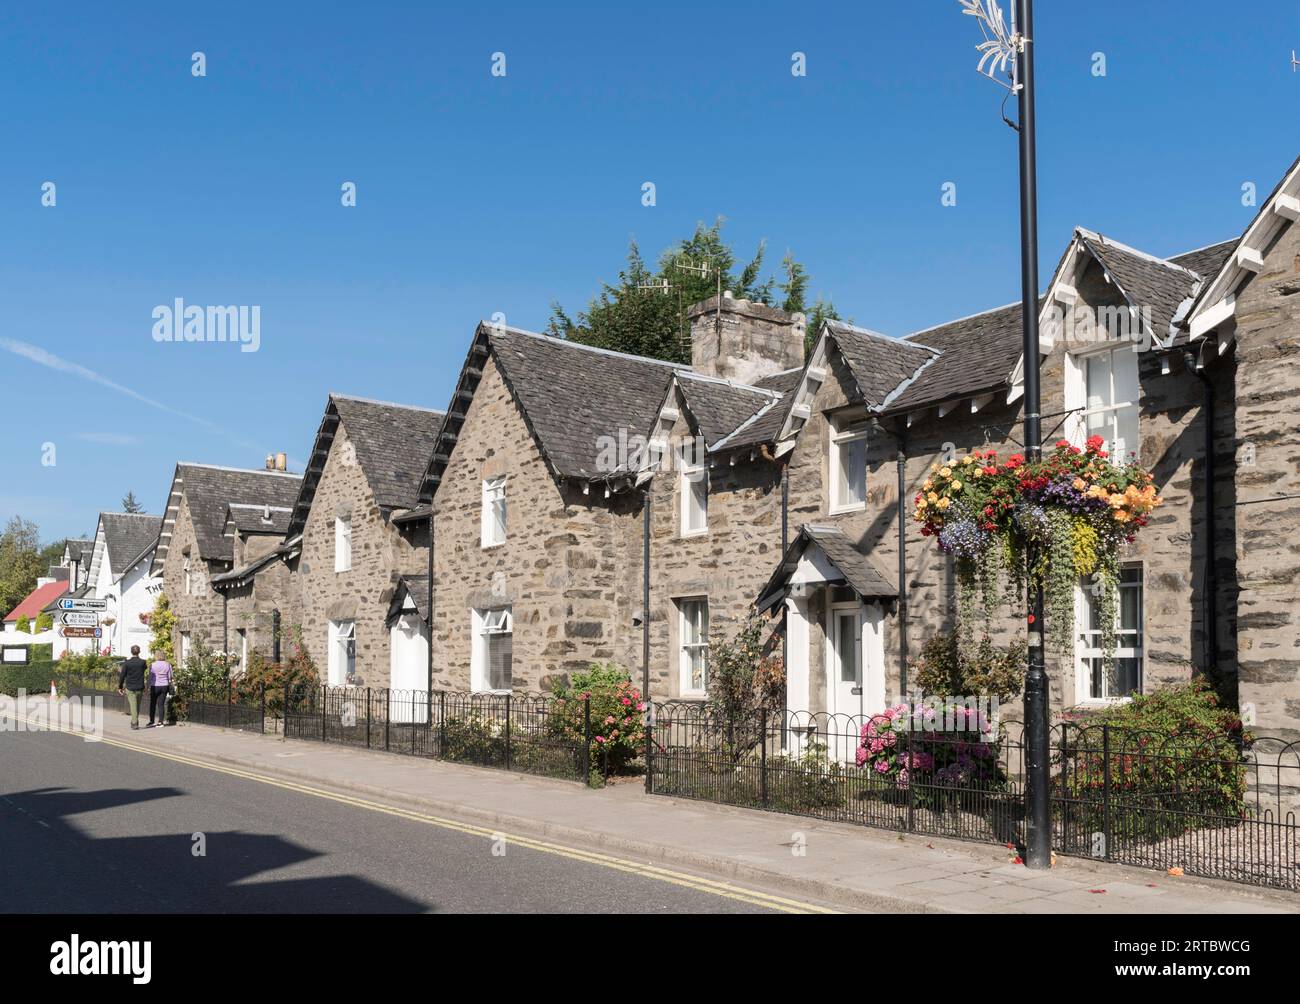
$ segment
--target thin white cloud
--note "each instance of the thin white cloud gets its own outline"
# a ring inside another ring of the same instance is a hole
[[[142,440],[136,436],[127,434],[107,432],[84,432],[74,435],[76,439],[94,444],[125,447],[139,444]]]
[[[117,383],[86,367],[54,355],[40,347],[6,337],[0,337],[0,348],[47,368],[73,375],[113,390],[146,405],[210,428],[218,428],[214,422],[172,407],[143,395],[133,389]]]

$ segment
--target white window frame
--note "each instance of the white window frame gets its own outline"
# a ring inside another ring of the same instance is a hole
[[[239,641],[239,658],[238,671],[242,673],[246,672],[248,668],[248,639],[247,630],[243,628],[237,628],[236,631]]]
[[[681,537],[702,536],[708,534],[708,514],[709,474],[704,457],[694,457],[692,447],[683,447],[679,457],[678,491],[679,495],[679,533]]]
[[[327,662],[329,686],[349,686],[349,676],[355,677],[356,661],[356,647],[355,620],[351,619],[329,620]],[[346,644],[351,642],[351,672],[349,672],[348,659],[346,655]]]
[[[861,425],[848,425],[841,429],[837,420],[831,419],[829,425],[829,486],[828,511],[833,514],[862,511],[866,509],[867,487],[867,466],[866,445],[869,431]],[[843,471],[844,452],[857,443],[862,443],[863,457],[861,499],[848,501],[839,496]]]
[[[1074,445],[1082,447],[1089,436],[1089,420],[1104,416],[1112,434],[1104,435],[1105,447],[1111,454],[1114,461],[1122,464],[1130,454],[1141,457],[1140,378],[1138,356],[1133,343],[1121,342],[1082,352],[1066,353],[1066,371],[1065,406],[1069,413],[1070,433],[1068,437]],[[1109,356],[1109,386],[1106,398],[1110,403],[1089,406],[1088,363],[1103,356]],[[1120,450],[1115,449],[1113,430],[1118,428],[1120,413],[1129,409],[1133,412],[1132,425],[1136,431],[1135,442],[1123,442]],[[1132,400],[1116,400],[1116,365],[1131,369],[1134,394]]]
[[[190,655],[191,645],[190,632],[183,630],[180,634],[180,662],[183,667],[186,664]]]
[[[1096,642],[1097,631],[1091,629],[1090,582],[1082,580],[1076,589],[1075,637],[1076,691],[1076,703],[1086,705],[1105,705],[1124,702],[1143,692],[1145,672],[1145,594],[1143,568],[1141,562],[1122,565],[1121,572],[1120,594],[1117,612],[1115,659],[1132,659],[1136,661],[1136,674],[1135,687],[1131,694],[1112,695],[1108,693],[1109,680],[1106,674],[1102,674],[1102,693],[1096,696],[1092,690],[1093,662],[1102,660],[1102,653]],[[1124,590],[1136,590],[1138,595],[1138,625],[1126,631],[1122,629],[1123,595]],[[1136,576],[1125,583],[1125,573]],[[1130,643],[1125,645],[1126,636]]]
[[[185,595],[193,595],[191,557],[187,552],[183,556],[183,591]]]
[[[335,519],[335,540],[334,569],[336,573],[350,571],[352,566],[352,523],[351,514],[338,514]]]
[[[834,686],[848,681],[843,681],[844,656],[851,653],[854,666],[853,687],[861,692],[864,675],[862,633],[862,602],[855,596],[852,600],[833,601],[828,607],[828,621],[830,629],[828,633],[828,656],[831,661]],[[846,648],[842,622],[846,616],[852,617],[852,634]]]
[[[503,474],[483,480],[481,486],[481,549],[503,545],[506,541],[508,533],[508,506],[506,492],[507,476]]]
[[[498,607],[471,611],[472,640],[471,645],[471,690],[476,693],[509,694],[513,689],[513,607]],[[491,686],[488,638],[495,635],[509,635],[511,639],[511,658],[512,664],[510,688],[495,688]]]
[[[678,598],[679,696],[686,698],[702,698],[707,696],[708,674],[709,607],[707,596]],[[702,687],[695,687],[695,669],[697,657],[701,664]]]

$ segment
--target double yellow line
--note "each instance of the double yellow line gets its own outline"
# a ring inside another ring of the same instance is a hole
[[[98,740],[109,745],[184,764],[408,820],[493,840],[504,838],[508,844],[611,869],[774,911],[793,914],[834,914],[839,911],[812,904],[660,867],[566,846],[380,803],[296,782],[279,779],[239,768],[221,765],[104,736]],[[78,734],[75,730],[28,718],[28,723],[50,730]]]

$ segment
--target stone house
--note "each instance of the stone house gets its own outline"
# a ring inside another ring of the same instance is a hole
[[[752,603],[781,616],[792,710],[869,713],[907,688],[906,669],[926,639],[954,623],[953,565],[909,520],[912,500],[934,463],[983,447],[1016,453],[1022,428],[1021,306],[1015,303],[896,339],[836,321],[823,327],[805,363],[801,317],[727,297],[692,309],[692,367],[672,367],[500,327],[479,325],[425,481],[424,496],[434,513],[434,685],[481,690],[540,690],[593,661],[614,660],[639,678],[647,631],[652,693],[658,698],[697,699],[708,683],[700,652],[707,638],[732,633]],[[1124,559],[1118,669],[1102,674],[1087,583],[1078,586],[1074,656],[1048,660],[1056,708],[1103,703],[1203,673],[1254,709],[1260,727],[1278,733],[1300,722],[1291,623],[1296,575],[1285,523],[1299,496],[1287,363],[1297,341],[1297,169],[1293,166],[1243,236],[1170,257],[1158,257],[1081,228],[1073,234],[1038,308],[1043,335],[1040,369],[1045,443],[1101,435],[1113,453],[1135,453],[1154,474],[1165,501]],[[1011,615],[992,629],[1004,641],[1022,631]],[[1244,379],[1238,353],[1262,360]]]
[[[177,661],[184,663],[194,641],[202,636],[211,647],[230,651],[230,629],[228,603],[223,593],[214,588],[211,579],[236,570],[236,561],[250,556],[250,546],[231,523],[232,504],[237,512],[257,514],[269,507],[273,512],[291,507],[298,495],[302,475],[289,473],[269,457],[267,469],[241,469],[180,462],[175,469],[149,574],[162,576],[164,589],[177,620],[173,641]],[[270,543],[262,540],[251,543],[251,553]]]
[[[330,393],[301,485],[285,525],[285,545],[279,574],[285,575],[305,648],[328,684],[428,690],[427,622],[412,608],[390,617],[390,607],[400,587],[422,575],[427,601],[428,561],[428,516],[411,518],[444,415],[442,411]]]
[[[129,654],[131,647],[138,645],[144,658],[150,655],[150,630],[140,617],[149,612],[162,588],[161,578],[149,572],[162,521],[162,517],[142,513],[102,512],[99,517],[89,563],[87,580],[94,598],[107,600],[107,609],[100,619],[105,634],[99,645],[116,655]]]
[[[286,632],[299,622],[301,616],[284,558],[290,551],[284,538],[292,511],[291,507],[266,504],[228,503],[224,523],[224,536],[231,541],[233,550],[232,569],[212,576],[209,584],[223,602],[221,644],[222,650],[237,656],[240,671],[248,667],[250,654],[259,652],[272,661],[280,661]]]

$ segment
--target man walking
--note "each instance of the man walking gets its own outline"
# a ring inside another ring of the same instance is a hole
[[[119,676],[118,693],[125,693],[131,718],[130,729],[139,730],[139,708],[141,696],[145,686],[145,680],[148,667],[144,660],[139,657],[140,648],[137,644],[131,647],[131,658],[126,660],[122,664]]]

